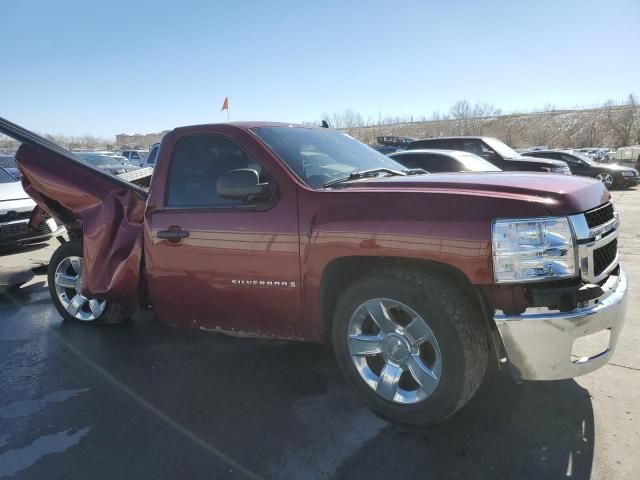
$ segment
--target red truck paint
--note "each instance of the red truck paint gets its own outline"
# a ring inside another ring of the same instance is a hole
[[[261,122],[184,127],[174,130],[163,139],[146,206],[140,196],[67,159],[24,145],[16,156],[28,193],[51,214],[58,217],[71,212],[84,232],[86,292],[97,297],[128,304],[138,303],[143,279],[159,319],[176,326],[228,330],[319,342],[323,341],[323,313],[320,294],[323,274],[331,263],[346,257],[381,257],[435,262],[457,270],[486,294],[490,308],[526,303],[520,286],[497,287],[493,285],[490,228],[492,219],[574,214],[605,203],[610,195],[600,183],[584,178],[542,174],[465,174],[380,178],[354,182],[346,189],[312,190],[305,186],[249,131],[253,127],[269,125]],[[173,209],[165,207],[165,184],[174,147],[180,137],[198,133],[215,133],[231,137],[259,161],[278,186],[279,198],[267,211],[241,211],[230,209]],[[157,232],[174,226],[190,231],[192,235],[176,244],[157,238]],[[245,286],[235,280],[258,281],[258,285]],[[273,286],[275,282],[288,282],[289,287]]]

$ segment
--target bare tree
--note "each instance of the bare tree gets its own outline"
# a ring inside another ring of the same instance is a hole
[[[636,104],[635,97],[631,94],[628,98],[626,104],[621,106],[615,104],[614,100],[610,100],[604,105],[606,122],[614,137],[615,146],[619,147],[624,146],[629,144],[631,140],[631,135],[634,129]]]

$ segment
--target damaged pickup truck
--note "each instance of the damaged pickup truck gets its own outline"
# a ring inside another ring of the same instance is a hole
[[[390,419],[413,424],[430,424],[452,415],[472,397],[484,378],[489,361],[505,363],[519,380],[552,380],[569,378],[598,369],[611,358],[622,326],[626,306],[627,278],[618,258],[618,216],[602,183],[587,178],[535,173],[460,173],[431,175],[419,170],[408,170],[343,133],[327,129],[274,123],[234,123],[177,128],[163,138],[148,190],[78,162],[72,154],[1,118],[0,131],[23,142],[16,156],[25,189],[44,211],[66,226],[71,240],[58,248],[49,265],[49,287],[55,307],[66,320],[110,324],[128,318],[137,308],[151,306],[161,321],[175,326],[331,344],[345,377],[371,408]],[[604,331],[610,335],[607,346],[586,356],[573,353],[575,339]]]

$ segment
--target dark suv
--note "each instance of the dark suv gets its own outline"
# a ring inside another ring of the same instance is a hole
[[[537,150],[524,153],[526,157],[542,157],[546,159],[552,159],[564,161],[568,164],[572,174],[596,178],[604,183],[607,188],[624,187],[634,186],[638,185],[638,171],[632,167],[628,167],[615,164],[600,164],[579,152],[572,150]]]
[[[442,137],[413,141],[407,146],[407,150],[426,149],[459,150],[476,154],[504,171],[533,171],[558,173],[570,175],[571,171],[565,162],[556,160],[544,159],[535,159],[524,157],[496,138],[488,137],[456,136],[458,137]]]

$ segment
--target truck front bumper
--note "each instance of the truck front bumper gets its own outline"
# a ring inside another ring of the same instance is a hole
[[[502,339],[507,356],[517,378],[525,380],[557,380],[575,377],[595,370],[607,363],[614,351],[625,318],[628,282],[625,273],[621,265],[617,275],[611,275],[603,287],[603,295],[583,306],[569,312],[551,312],[536,308],[529,309],[521,315],[505,315],[497,312],[494,319]],[[605,350],[588,357],[572,358],[572,349],[574,341],[581,337],[597,333],[604,330],[610,330],[609,343]]]

